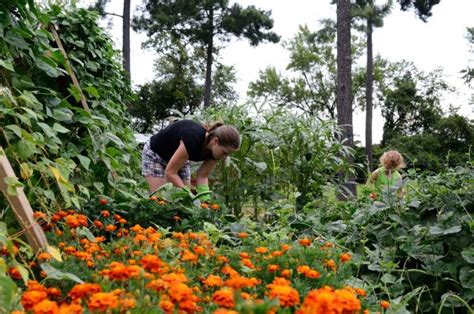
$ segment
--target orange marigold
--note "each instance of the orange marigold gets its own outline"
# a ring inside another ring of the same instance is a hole
[[[256,254],[257,253],[263,254],[268,252],[268,248],[264,247],[257,247],[255,250]]]
[[[204,278],[203,283],[208,286],[211,287],[221,287],[224,283],[221,277],[214,275],[210,275],[205,279]]]
[[[238,234],[238,237],[242,239],[248,238],[249,236],[249,234],[245,232],[242,232]]]
[[[79,283],[81,284],[77,284],[69,291],[68,296],[72,298],[73,300],[80,299],[84,298],[92,294],[100,292],[102,290],[100,285],[96,283]]]
[[[344,253],[340,255],[340,261],[343,263],[348,261],[351,260],[352,256],[352,255],[348,253]]]
[[[167,300],[161,300],[159,304],[160,308],[166,313],[173,313],[174,311],[174,305],[171,301]]]
[[[157,292],[163,291],[167,289],[168,285],[168,283],[161,279],[157,279],[150,281],[146,286],[146,288],[153,290]]]
[[[32,291],[27,291],[23,293],[21,300],[21,302],[25,310],[30,310],[34,307],[33,306],[46,299],[47,297],[47,292],[43,291],[38,291],[34,290]]]
[[[46,299],[45,299],[33,306],[33,313],[36,314],[58,314],[59,312],[59,308],[56,302]]]
[[[171,286],[170,285],[169,291],[169,295],[171,300],[175,303],[179,303],[186,300],[192,299],[193,295],[193,290],[187,285],[183,283],[178,283]]]
[[[118,307],[119,303],[118,297],[112,292],[107,293],[105,292],[100,292],[98,293],[92,294],[88,303],[88,307],[91,311],[104,312],[105,312],[110,309],[114,309]]]
[[[283,251],[287,251],[291,249],[291,246],[287,244],[283,244],[281,248],[282,248]]]
[[[380,301],[380,306],[385,309],[391,308],[390,307],[391,305],[389,304],[391,303],[385,300],[381,300],[383,301]]]
[[[233,308],[235,305],[234,298],[234,294],[233,290],[226,288],[224,288],[217,291],[212,295],[212,299],[215,304],[226,308]]]
[[[288,285],[271,285],[271,289],[268,293],[269,298],[272,299],[278,299],[281,307],[291,307],[296,305],[299,304],[299,294],[297,290]]]
[[[145,255],[140,261],[140,262],[143,267],[143,268],[152,273],[156,273],[160,272],[161,268],[164,264],[163,262],[158,256],[154,255]]]
[[[81,305],[77,303],[72,303],[70,304],[64,303],[60,305],[58,314],[81,314],[83,313],[83,309]]]
[[[298,239],[298,243],[302,246],[306,246],[304,247],[311,245],[312,241],[310,239],[304,238],[299,240]]]
[[[331,287],[325,286],[325,287],[310,291],[306,297],[300,309],[295,313],[298,314],[327,313],[353,313],[358,312],[361,308],[360,302],[357,298],[352,289],[339,289],[335,290]]]
[[[270,264],[269,266],[268,264],[268,271],[271,272],[277,272],[275,271],[279,270],[279,265],[274,264]]]

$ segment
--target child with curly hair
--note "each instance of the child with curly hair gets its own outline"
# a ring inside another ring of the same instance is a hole
[[[391,150],[386,152],[380,157],[379,161],[381,166],[373,172],[369,177],[367,183],[373,183],[377,190],[387,189],[387,188],[395,186],[400,186],[402,179],[402,177],[399,171],[402,168],[406,166],[402,155],[398,151],[394,150]]]

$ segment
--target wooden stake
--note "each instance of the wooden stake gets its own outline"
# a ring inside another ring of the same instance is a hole
[[[55,26],[51,23],[50,28],[50,29],[52,33],[58,47],[63,55],[65,59],[66,69],[70,76],[72,80],[74,85],[80,92],[80,98],[83,108],[88,112],[90,112],[89,105],[88,107],[87,101],[76,76],[69,61],[67,54],[62,44],[62,43]]]
[[[41,249],[46,249],[48,245],[45,235],[40,225],[35,220],[33,216],[33,211],[29,202],[24,192],[23,187],[16,187],[16,195],[10,195],[7,190],[8,186],[4,179],[9,177],[12,178],[17,178],[5,153],[0,145],[0,188],[10,204],[16,216],[16,217],[25,233],[29,244],[35,252]]]

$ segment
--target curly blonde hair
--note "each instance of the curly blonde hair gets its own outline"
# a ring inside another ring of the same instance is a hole
[[[406,167],[403,157],[398,151],[394,150],[389,150],[391,151],[384,152],[380,158],[379,161],[381,166],[388,170],[398,170],[402,168]]]

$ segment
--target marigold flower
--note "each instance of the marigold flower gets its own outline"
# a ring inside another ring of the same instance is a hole
[[[204,256],[206,252],[206,249],[202,246],[195,246],[193,249],[194,253],[198,255]]]
[[[153,290],[157,292],[165,291],[168,287],[168,283],[161,279],[157,279],[150,281],[145,287],[152,290]]]
[[[310,245],[311,245],[312,241],[310,239],[304,238],[299,240],[298,239],[298,243],[302,246],[305,246],[306,247]]]
[[[105,219],[106,218],[110,217],[110,212],[107,210],[102,210],[101,213],[101,217],[102,215]]]
[[[312,269],[307,265],[301,265],[297,267],[297,271],[299,274],[303,274],[303,275],[310,271]]]
[[[197,262],[198,258],[198,256],[190,251],[189,250],[185,250],[182,254],[181,260],[183,261],[196,262]]]
[[[340,255],[340,261],[343,263],[348,261],[351,260],[352,256],[350,253],[344,253]]]
[[[331,287],[325,286],[325,287],[310,291],[306,297],[300,309],[296,311],[296,314],[328,313],[357,313],[361,308],[360,302],[352,291],[352,289],[339,289],[335,290]]]
[[[43,291],[40,291],[35,290],[31,291],[27,291],[23,293],[21,300],[21,302],[25,310],[31,310],[34,306],[47,298],[47,292]]]
[[[249,287],[253,287],[257,286],[260,282],[259,280],[253,277],[252,278],[248,278],[238,275],[226,280],[224,283],[225,286],[230,287],[236,289],[240,289]]]
[[[101,221],[97,220],[94,220],[93,224],[99,229],[101,229],[105,226],[104,225]]]
[[[74,300],[85,298],[92,294],[97,293],[102,291],[102,289],[100,285],[96,283],[79,283],[81,284],[77,284],[69,291],[68,296],[72,298]]]
[[[56,314],[59,312],[59,308],[56,302],[46,299],[45,299],[33,306],[33,313],[36,314]]]
[[[334,271],[338,270],[337,269],[337,266],[335,262],[333,261],[335,260],[330,259],[328,261],[327,259],[324,263],[326,266]]]
[[[83,309],[81,305],[77,303],[73,303],[69,304],[64,303],[60,305],[58,314],[81,314],[83,313]]]
[[[275,272],[279,269],[279,265],[271,264],[269,265],[268,266],[268,271],[271,272]]]
[[[157,273],[160,272],[161,267],[164,265],[163,261],[158,257],[154,255],[145,255],[140,261],[140,262],[144,269],[148,271],[153,273]]]
[[[283,252],[278,250],[273,252],[272,251],[271,256],[276,257],[282,256],[283,254]]]
[[[49,287],[51,288],[47,288],[47,293],[50,298],[57,298],[61,296],[61,290],[57,289],[59,288]]]
[[[171,301],[167,300],[161,300],[159,304],[160,308],[166,313],[172,313],[174,312],[174,308],[175,306]]]
[[[171,273],[161,276],[161,278],[169,284],[171,285],[179,283],[183,283],[188,281],[187,277],[183,274],[177,273]]]
[[[250,258],[250,254],[246,252],[242,252],[238,255],[243,259],[247,259]]]
[[[38,291],[42,291],[46,292],[49,290],[45,286],[39,283],[38,281],[34,280],[28,280],[27,283],[27,290],[30,291],[34,291],[34,290]]]
[[[8,272],[9,276],[13,279],[18,280],[22,278],[22,276],[20,272],[17,267],[10,267],[8,270]]]
[[[256,254],[257,253],[263,254],[268,252],[268,248],[264,247],[257,247],[255,250]]]
[[[291,249],[291,246],[287,244],[283,244],[281,248],[282,248],[283,251],[287,251]]]
[[[214,275],[209,275],[207,278],[202,281],[204,284],[210,287],[221,287],[224,283],[221,277]]]
[[[136,300],[133,298],[123,298],[122,300],[121,298],[119,302],[121,311],[125,311],[136,307]]]
[[[171,285],[169,288],[169,294],[170,298],[174,303],[178,303],[182,302],[186,300],[192,299],[193,294],[193,290],[189,286],[184,283],[176,283],[178,284]]]
[[[219,308],[212,313],[214,314],[238,314],[238,312],[231,310],[220,308]]]
[[[373,193],[370,193],[369,197],[372,201],[373,200],[377,199],[378,196],[376,192],[371,192]]]
[[[312,269],[305,273],[305,275],[308,279],[309,278],[314,279],[322,277],[321,276],[321,274],[317,271],[313,269]]]
[[[107,232],[112,232],[116,230],[118,228],[114,225],[110,224],[106,226],[105,229]]]
[[[47,220],[47,215],[44,213],[39,211],[35,211],[33,215],[33,219],[34,218],[37,220],[42,219]]]
[[[234,298],[234,294],[233,290],[226,288],[224,288],[217,291],[212,295],[212,299],[215,304],[226,308],[233,308],[235,305]]]
[[[202,203],[201,206],[201,208],[205,209],[209,209],[209,204],[205,203]]]
[[[243,258],[245,259],[241,259],[243,260],[241,261],[243,265],[249,268],[253,269],[254,267],[254,266],[251,260],[249,259]]]
[[[104,312],[105,312],[110,309],[114,309],[118,307],[119,303],[118,297],[112,292],[106,293],[108,292],[99,292],[92,295],[91,295],[90,299],[88,303],[88,307],[91,311]]]
[[[285,269],[281,271],[281,276],[284,277],[290,277],[291,275],[291,270],[287,269]]]
[[[386,301],[387,300],[384,300],[380,301],[380,306],[385,309],[391,308],[389,307],[391,306],[390,302]]]
[[[291,307],[296,305],[299,304],[299,294],[297,290],[288,285],[272,285],[271,289],[268,294],[268,295],[270,299],[278,299],[281,307]]]
[[[229,259],[227,257],[220,255],[218,257],[217,255],[217,259],[219,262],[228,263],[229,261]]]
[[[238,235],[239,238],[244,239],[249,237],[249,234],[245,232],[240,232]]]
[[[213,204],[209,207],[213,210],[217,210],[220,209],[220,205],[216,204]]]
[[[356,293],[360,296],[365,297],[367,294],[365,290],[361,288],[356,288],[354,289]]]
[[[104,198],[100,198],[99,200],[99,204],[102,205],[107,205],[108,204],[108,200]]]

